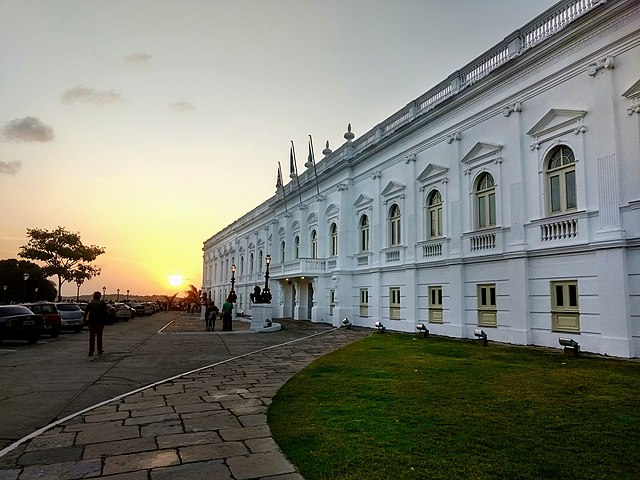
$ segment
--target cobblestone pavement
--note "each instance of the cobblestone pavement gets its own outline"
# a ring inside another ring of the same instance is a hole
[[[369,334],[369,330],[327,329],[311,336],[264,348],[143,388],[82,412],[32,436],[0,458],[0,480],[63,479],[105,478],[115,480],[197,480],[201,479],[232,480],[266,479],[273,480],[299,480],[303,478],[282,453],[273,439],[267,424],[267,410],[273,396],[286,381],[318,357],[342,347]]]

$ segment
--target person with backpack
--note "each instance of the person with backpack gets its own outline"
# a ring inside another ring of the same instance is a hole
[[[93,299],[88,303],[83,316],[84,323],[88,323],[90,335],[89,338],[89,356],[93,356],[97,342],[98,355],[102,355],[104,353],[103,348],[103,331],[108,315],[107,305],[101,298],[101,293],[97,291],[93,293]]]

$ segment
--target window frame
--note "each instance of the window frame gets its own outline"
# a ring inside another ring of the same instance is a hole
[[[316,259],[318,258],[318,235],[316,230],[314,228],[311,233],[311,258]]]
[[[496,191],[495,180],[490,172],[484,171],[478,175],[475,185],[474,192],[475,202],[475,225],[477,230],[491,228],[497,226]],[[487,178],[487,186],[483,185],[485,182]]]
[[[359,317],[364,318],[369,317],[369,292],[367,288],[360,288],[359,293]]]
[[[545,203],[546,211],[548,216],[555,216],[570,213],[577,211],[577,204],[576,165],[575,152],[568,146],[564,144],[560,144],[551,149],[547,155],[544,162],[545,172]],[[555,157],[558,152],[560,165],[551,167],[551,163],[556,161]],[[555,210],[554,189],[558,191],[557,196],[558,206]],[[571,193],[573,205],[569,206],[569,196]],[[557,186],[554,186],[553,179],[557,178]],[[563,154],[568,151],[569,155]],[[569,174],[571,179],[567,179]]]
[[[477,297],[478,326],[491,327],[497,327],[497,289],[495,283],[482,283],[477,285],[476,289]]]
[[[335,289],[330,289],[329,292],[329,315],[332,316],[334,311],[335,305]]]
[[[389,209],[388,213],[389,217],[389,246],[393,247],[402,245],[401,218],[402,218],[401,209],[397,203],[393,203]]]
[[[359,224],[359,251],[362,253],[370,251],[370,224],[368,216],[364,214],[360,217]]]
[[[389,287],[389,316],[390,320],[401,320],[401,291],[400,287]]]
[[[441,285],[432,285],[434,286],[429,286],[427,291],[428,295],[428,303],[429,323],[443,323],[443,311],[442,300],[443,290]]]
[[[427,214],[426,219],[428,239],[443,238],[443,205],[442,196],[439,190],[435,189],[431,191],[427,197]],[[439,200],[439,203],[435,203],[436,195]],[[435,219],[435,230],[434,227],[434,217]]]
[[[578,279],[569,279],[567,280],[555,280],[550,282],[550,297],[551,329],[555,332],[580,333],[580,315],[579,298]],[[560,287],[562,300],[559,304],[558,287]],[[575,301],[575,305],[572,305],[572,296]],[[573,295],[571,292],[572,288],[574,291]],[[563,301],[566,297],[567,302]]]
[[[338,254],[338,234],[337,225],[334,221],[330,227],[330,236],[331,240],[330,249],[330,256],[337,256]]]

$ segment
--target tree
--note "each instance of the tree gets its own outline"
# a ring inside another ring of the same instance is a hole
[[[187,304],[191,303],[198,304],[201,302],[201,292],[193,285],[189,285],[189,289],[185,291],[185,299],[184,299]]]
[[[58,300],[61,301],[61,287],[66,282],[89,279],[100,274],[100,268],[90,265],[97,257],[105,252],[105,248],[93,245],[89,246],[83,245],[79,233],[67,231],[63,226],[51,231],[44,229],[27,229],[27,234],[29,241],[27,245],[21,247],[20,257],[37,261],[44,263],[43,271],[47,277],[54,276],[58,278]]]
[[[47,280],[42,268],[35,263],[23,260],[11,259],[2,259],[0,263],[0,295],[1,303],[14,303],[26,301],[41,300],[51,301],[55,299],[57,291],[54,284],[49,280]],[[24,279],[24,273],[30,274],[26,282]],[[37,288],[37,295],[35,290]]]

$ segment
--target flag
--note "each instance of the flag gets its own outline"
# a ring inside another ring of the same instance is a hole
[[[294,154],[294,150],[293,141],[291,141],[290,156],[290,178],[294,178],[297,177],[297,167]]]
[[[276,188],[277,190],[281,188],[283,188],[283,182],[281,169],[280,162],[278,162],[278,168],[277,177]]]
[[[309,144],[308,142],[309,147],[308,162],[304,165],[308,168],[313,167],[315,181],[317,192],[318,197],[320,197],[320,194],[317,174],[314,155],[314,151],[312,139],[311,135],[309,135]]]

